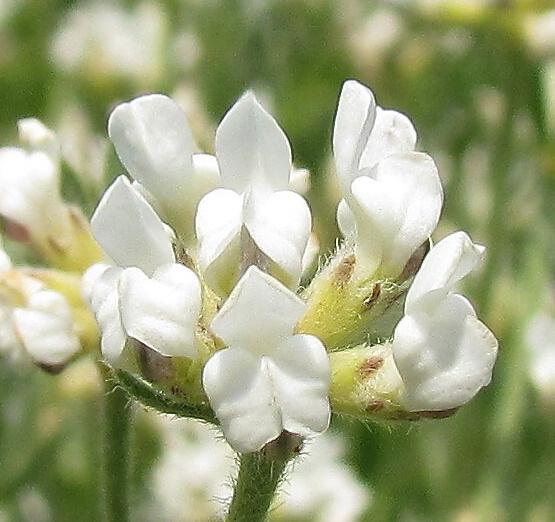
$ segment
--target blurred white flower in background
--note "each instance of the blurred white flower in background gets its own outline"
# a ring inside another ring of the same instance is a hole
[[[71,104],[63,109],[57,128],[61,146],[61,155],[78,178],[79,183],[85,188],[96,194],[105,187],[106,167],[109,143],[106,138],[93,133],[92,126],[84,107],[77,104]]]
[[[345,440],[337,434],[328,433],[310,441],[306,447],[306,454],[301,456],[298,462],[293,463],[292,471],[285,483],[274,518],[278,520],[310,520],[316,522],[357,522],[371,502],[371,494],[369,488],[358,481],[354,473],[343,460],[346,450]]]
[[[214,430],[207,425],[190,420],[179,420],[162,417],[149,416],[161,430],[163,452],[152,473],[151,488],[154,498],[154,505],[147,506],[145,520],[155,519],[161,522],[209,522],[223,516],[232,493],[233,475],[235,468],[235,454],[223,440],[216,437]],[[360,483],[351,469],[342,460],[346,451],[344,440],[339,435],[327,433],[307,443],[306,450],[293,464],[286,480],[283,484],[270,515],[271,521],[309,520],[313,522],[357,522],[371,502],[371,495],[367,487]]]
[[[555,52],[555,9],[537,13],[531,14],[524,18],[524,35],[531,49],[540,56],[553,55]]]
[[[71,10],[61,24],[52,42],[52,55],[57,66],[64,71],[76,74],[84,74],[90,78],[101,77],[105,75],[129,79],[141,85],[146,85],[160,77],[162,70],[163,51],[162,47],[167,25],[160,4],[146,1],[140,3],[132,10],[127,10],[113,2],[101,1],[94,1],[81,4]]]
[[[546,314],[547,312],[542,311],[531,320],[525,334],[525,341],[528,352],[528,362],[530,379],[543,399],[548,403],[555,404],[555,316]]]
[[[403,18],[392,9],[385,8],[381,8],[373,11],[364,18],[360,19],[360,14],[357,12],[357,18],[353,20],[356,25],[349,35],[349,47],[353,54],[353,56],[361,70],[376,70],[383,64],[387,54],[401,38],[405,29]]]
[[[0,0],[0,25],[7,21],[15,11],[18,4],[18,0]]]
[[[8,355],[12,359],[20,359],[25,354],[36,363],[55,369],[66,362],[80,350],[80,343],[74,328],[74,321],[72,311],[67,301],[60,293],[47,289],[41,282],[14,269],[8,256],[0,243],[0,354]]]

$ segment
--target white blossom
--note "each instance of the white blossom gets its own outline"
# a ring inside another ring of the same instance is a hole
[[[34,361],[42,365],[55,366],[63,364],[79,351],[80,343],[74,328],[74,320],[71,308],[64,296],[57,292],[46,288],[41,282],[25,275],[13,268],[10,259],[0,245],[0,352],[16,359],[25,353]]]
[[[89,79],[95,80],[97,76],[104,76],[129,79],[141,85],[148,84],[158,78],[162,70],[163,40],[166,32],[163,11],[157,3],[142,1],[134,9],[128,10],[112,2],[98,0],[81,4],[77,7],[70,10],[62,22],[52,41],[51,52],[54,64],[63,71],[82,74],[86,74]]]
[[[8,231],[18,239],[33,241],[41,250],[62,249],[65,242],[68,241],[71,233],[70,216],[68,208],[63,202],[60,191],[60,182],[58,165],[49,153],[38,150],[28,151],[15,147],[5,147],[0,149],[0,183],[2,187],[0,194],[0,215],[8,221]]]
[[[527,328],[525,338],[528,355],[528,365],[530,378],[533,384],[542,396],[551,402],[555,402],[555,319],[545,312],[541,312],[533,318]]]
[[[120,176],[105,193],[92,218],[92,229],[96,239],[116,265],[96,265],[87,272],[83,284],[83,293],[94,311],[102,332],[101,346],[104,357],[111,363],[117,363],[128,336],[135,339],[164,355],[191,356],[196,355],[195,330],[200,309],[201,297],[200,281],[192,270],[176,262],[171,239],[167,228],[144,198],[135,190],[125,176]]]
[[[108,150],[108,140],[102,136],[97,135],[93,133],[91,122],[84,107],[77,104],[71,104],[64,109],[59,120],[58,132],[60,139],[61,154],[63,159],[67,163],[82,186],[97,193],[105,188],[106,165]]]
[[[292,164],[290,147],[287,138],[272,116],[263,109],[252,93],[248,92],[230,109],[217,129],[216,138],[216,154],[220,168],[222,187],[207,194],[199,203],[196,220],[196,229],[199,242],[199,262],[209,282],[215,287],[225,291],[229,290],[237,279],[241,269],[252,264],[262,266],[288,285],[296,285],[301,274],[303,257],[311,230],[311,213],[306,201],[297,193],[289,189]]]
[[[498,343],[491,331],[477,319],[475,311],[469,301],[461,295],[453,292],[453,287],[478,265],[484,254],[485,248],[472,242],[464,232],[458,232],[448,236],[434,246],[424,260],[407,295],[405,306],[405,314],[395,329],[392,349],[395,362],[404,384],[403,404],[409,411],[444,410],[459,407],[474,397],[479,390],[490,382],[493,366],[496,359]]]
[[[211,323],[211,329],[228,347],[213,355],[204,368],[203,379],[204,387],[230,445],[239,452],[258,451],[263,445],[279,436],[283,430],[305,436],[325,431],[329,422],[330,410],[327,396],[330,376],[329,360],[323,345],[315,336],[294,333],[295,326],[305,309],[305,303],[275,279],[252,265],[243,276]]]
[[[353,80],[345,82],[341,93],[334,125],[333,146],[336,169],[344,197],[338,207],[338,225],[345,236],[355,235],[357,254],[369,274],[381,266],[382,275],[394,277],[399,274],[412,254],[431,234],[438,222],[443,200],[443,193],[436,166],[428,155],[415,151],[416,133],[412,124],[407,117],[395,111],[381,109],[376,105],[372,91]]]
[[[314,522],[357,522],[370,503],[371,497],[368,489],[358,482],[353,472],[343,460],[346,450],[344,440],[337,434],[327,433],[308,442],[304,450],[305,454],[300,457],[298,462],[294,461],[290,474],[279,499],[281,503],[276,511],[276,520],[310,520]]]
[[[118,105],[110,116],[108,127],[109,134],[121,161],[129,173],[147,193],[142,192],[168,223],[173,226],[183,240],[190,240],[194,230],[194,218],[199,199],[218,185],[219,181],[218,167],[215,157],[204,154],[193,154],[195,147],[193,139],[185,113],[175,102],[166,96],[157,94],[138,97],[130,102]]]

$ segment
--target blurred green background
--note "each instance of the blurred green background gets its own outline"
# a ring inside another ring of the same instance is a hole
[[[334,428],[346,435],[349,465],[374,494],[363,521],[555,521],[555,399],[532,386],[525,335],[528,322],[552,299],[555,276],[555,13],[554,1],[406,1],[392,2],[305,0],[168,0],[157,2],[114,1],[0,0],[0,143],[15,144],[17,119],[35,115],[54,128],[73,134],[76,120],[93,134],[104,136],[107,116],[116,103],[148,91],[173,94],[186,108],[201,148],[209,150],[213,127],[244,89],[254,88],[278,119],[291,140],[296,165],[309,168],[312,174],[311,202],[324,252],[336,242],[335,197],[329,183],[331,130],[338,93],[345,78],[356,78],[374,89],[379,105],[408,113],[419,132],[419,148],[430,153],[439,165],[446,195],[444,213],[436,238],[461,228],[489,248],[483,271],[472,277],[466,289],[479,314],[500,339],[500,352],[492,384],[451,419],[385,427],[339,419]],[[91,370],[82,362],[56,378],[0,360],[0,521],[99,521],[100,391]],[[146,494],[150,468],[162,448],[154,430],[141,416],[134,434],[133,497],[138,507]],[[63,190],[91,210],[106,180],[94,181],[85,196],[74,188],[69,177]],[[112,149],[108,149],[108,179],[120,173]],[[116,8],[119,17],[102,13]]]

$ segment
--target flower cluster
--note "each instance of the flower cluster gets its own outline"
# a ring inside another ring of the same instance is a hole
[[[2,187],[0,198],[0,217],[7,237],[26,245],[51,268],[31,266],[15,266],[0,243],[0,353],[19,360],[26,354],[32,361],[51,372],[58,371],[83,348],[89,349],[96,341],[96,328],[80,295],[80,273],[102,257],[100,249],[91,237],[88,223],[80,209],[66,202],[61,196],[61,155],[58,137],[38,120],[29,118],[19,121],[19,135],[22,147],[5,147],[0,149],[0,180]]]
[[[176,396],[210,405],[232,447],[240,452],[255,452],[285,431],[305,437],[327,430],[332,410],[370,416],[374,411],[389,418],[418,417],[420,413],[451,411],[467,402],[490,380],[498,342],[477,317],[469,301],[453,291],[454,285],[480,262],[484,250],[461,232],[450,235],[429,250],[430,237],[438,222],[444,197],[436,166],[428,155],[415,151],[416,131],[407,116],[376,106],[371,90],[354,81],[346,81],[341,94],[334,126],[333,150],[342,199],[338,207],[338,223],[346,241],[304,290],[298,287],[310,244],[312,217],[308,202],[295,189],[291,148],[284,131],[250,92],[241,97],[222,119],[215,136],[215,156],[197,153],[185,114],[169,97],[149,94],[118,106],[109,118],[108,133],[129,176],[119,176],[107,190],[92,217],[92,233],[112,262],[93,266],[85,275],[83,287],[102,331],[102,355],[112,366],[124,366],[136,360],[156,362],[154,381],[164,381]]]

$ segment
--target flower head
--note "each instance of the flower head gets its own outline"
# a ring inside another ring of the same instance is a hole
[[[446,410],[458,407],[467,402],[484,386],[489,383],[497,352],[497,340],[485,325],[477,319],[474,309],[467,299],[453,291],[453,287],[464,277],[473,270],[483,257],[484,247],[474,244],[464,232],[457,232],[447,237],[434,246],[424,261],[407,295],[405,306],[405,314],[395,329],[392,349],[395,362],[404,383],[403,403],[410,411],[431,410]]]
[[[200,310],[200,283],[193,271],[177,262],[168,230],[146,200],[135,190],[125,176],[120,176],[105,193],[92,219],[92,230],[97,240],[114,262],[116,266],[96,265],[87,272],[84,284],[84,292],[96,315],[102,331],[102,350],[105,357],[113,363],[117,362],[128,337],[134,338],[164,355],[192,355],[196,354],[195,337],[195,327]]]
[[[355,81],[346,81],[343,87],[338,106],[334,128],[333,145],[336,168],[344,197],[338,207],[338,224],[344,236],[355,236],[357,257],[367,273],[371,274],[380,267],[384,276],[394,277],[398,276],[413,253],[431,235],[437,224],[442,206],[443,194],[436,166],[431,158],[425,154],[414,151],[416,136],[414,128],[406,116],[394,111],[384,110],[376,106],[372,91]]]
[[[8,256],[0,245],[0,353],[8,354],[16,358],[25,353],[36,363],[54,369],[64,364],[80,350],[80,343],[75,329],[73,311],[64,296],[58,292],[49,289],[40,281],[14,269]]]
[[[213,191],[202,199],[199,205],[196,220],[196,229],[199,242],[199,262],[208,280],[216,287],[227,293],[240,276],[241,270],[253,264],[262,267],[290,286],[298,284],[302,269],[302,260],[311,231],[311,213],[306,201],[289,187],[292,166],[290,146],[286,136],[271,115],[264,110],[250,91],[244,95],[228,112],[219,126],[216,135],[216,154],[220,168],[223,188]]]
[[[175,102],[166,96],[155,94],[137,98],[127,103],[120,104],[111,114],[108,125],[108,132],[121,161],[135,181],[146,191],[147,197],[167,223],[173,226],[179,234],[182,240],[192,241],[194,217],[198,203],[202,196],[216,187],[219,181],[218,168],[215,158],[204,154],[193,154],[194,148],[193,138],[185,114]]]
[[[63,200],[61,193],[60,155],[58,139],[56,135],[39,121],[29,118],[19,121],[20,141],[28,148],[6,147],[0,149],[0,181],[2,188],[0,195],[0,216],[5,220],[7,234],[17,240],[31,244],[39,255],[50,264],[65,269],[82,271],[92,263],[98,261],[99,254],[98,247],[91,238],[88,225],[81,211]]]
[[[211,324],[211,330],[228,346],[212,357],[205,366],[203,378],[205,390],[220,421],[227,439],[236,450],[242,452],[256,451],[266,443],[278,437],[283,429],[304,436],[324,431],[328,427],[330,413],[327,396],[330,374],[328,358],[323,344],[314,336],[294,333],[295,326],[304,309],[303,302],[279,282],[256,267],[250,267],[241,279]]]

